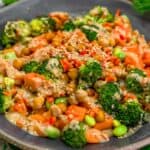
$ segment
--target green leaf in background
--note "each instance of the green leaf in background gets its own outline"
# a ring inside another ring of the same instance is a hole
[[[135,9],[136,10],[140,13],[143,14],[149,12],[150,12],[150,0],[133,0],[133,6]]]
[[[150,145],[148,145],[144,147],[139,150],[150,150]]]
[[[8,5],[13,3],[19,0],[3,0],[1,1],[5,4],[3,5]]]
[[[22,150],[18,148],[17,147],[11,144],[5,143],[4,145],[3,143],[2,150]]]

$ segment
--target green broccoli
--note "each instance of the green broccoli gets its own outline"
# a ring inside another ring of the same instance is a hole
[[[89,14],[92,16],[99,16],[99,18],[102,14],[103,13],[102,8],[101,6],[95,6],[94,8],[89,11]]]
[[[101,77],[102,73],[102,69],[100,64],[99,63],[99,62],[92,60],[88,60],[90,61],[87,61],[85,65],[82,65],[79,69],[79,80],[83,81],[83,82],[87,83],[88,86],[91,86]]]
[[[66,145],[67,143],[67,145],[72,147],[73,148],[82,148],[85,144],[86,146],[87,141],[86,143],[85,132],[85,128],[83,123],[79,123],[73,124],[73,122],[71,122],[67,129],[65,129],[62,136],[62,140],[63,140]]]
[[[49,30],[53,30],[55,27],[55,21],[53,19],[46,17],[39,17],[41,18],[36,18],[31,20],[30,23],[30,24],[32,31],[32,35],[35,36],[40,35],[40,34],[48,32]]]
[[[141,80],[144,76],[145,78],[145,73],[143,71],[136,68],[136,69],[131,70],[128,75],[125,82],[126,84],[126,88],[130,91],[135,93],[138,94],[143,92],[143,88],[140,82],[140,78]]]
[[[139,75],[143,77],[147,76],[145,75],[147,74],[143,71],[137,68],[135,68],[131,70],[130,73],[134,73]]]
[[[4,90],[0,89],[0,113],[4,113],[10,106],[12,103],[11,97],[7,96],[6,97],[3,93],[3,91]]]
[[[134,101],[129,101],[119,107],[119,110],[117,114],[116,112],[116,118],[122,123],[128,126],[136,126],[142,119],[143,115],[143,111],[140,104],[138,102]]]
[[[15,40],[13,40],[13,39],[8,37],[5,33],[4,31],[1,35],[0,42],[1,45],[6,47],[8,47],[6,48],[11,47],[12,44],[14,44]]]
[[[23,66],[22,70],[28,73],[31,72],[36,72],[37,68],[39,67],[39,63],[35,61],[32,61],[28,63]]]
[[[92,41],[97,39],[98,30],[99,28],[97,26],[93,25],[83,25],[81,28],[82,31],[86,36],[89,41]]]
[[[71,21],[69,21],[65,23],[63,27],[63,30],[68,31],[72,31],[76,28],[75,24]]]
[[[51,71],[47,70],[46,65],[47,67],[48,61],[49,60],[46,60],[42,62],[37,69],[36,72],[40,74],[45,76],[47,80],[48,79],[53,78],[53,73],[52,75]]]
[[[120,91],[117,85],[118,84],[112,83],[107,83],[103,85],[98,89],[97,90],[97,91],[99,95],[99,101],[102,106],[104,110],[110,114],[116,115],[114,114],[118,111],[120,104],[118,100],[120,100],[121,96]]]
[[[22,38],[24,38],[28,36],[30,36],[31,32],[30,26],[27,22],[23,20],[18,20],[20,21],[14,21],[8,22],[5,26],[4,31],[1,38],[1,42],[3,46],[7,46],[8,47],[12,44],[13,44],[17,41],[22,40]]]

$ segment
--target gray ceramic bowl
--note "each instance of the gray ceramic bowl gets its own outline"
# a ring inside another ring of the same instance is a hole
[[[23,19],[30,19],[37,16],[45,15],[51,11],[65,11],[69,12],[73,15],[81,14],[85,12],[89,9],[98,4],[107,6],[113,13],[118,7],[119,8],[128,15],[132,22],[134,27],[138,29],[142,33],[144,34],[147,39],[150,39],[150,35],[149,33],[150,29],[149,22],[139,17],[132,9],[130,5],[120,0],[106,0],[102,1],[98,0],[26,0],[21,2],[0,10],[0,29],[2,30],[5,23],[9,20],[14,20],[22,18]],[[67,147],[59,140],[52,140],[44,138],[36,137],[32,136],[13,125],[8,122],[3,115],[0,115],[0,135],[6,140],[11,143],[15,144],[21,148],[27,150],[31,149],[38,150],[68,150],[71,149]],[[112,138],[108,143],[88,145],[83,149],[88,150],[97,150],[101,149],[105,150],[124,149],[122,150],[129,149],[133,150],[150,143],[150,124],[146,124],[133,135],[124,139],[120,139]]]

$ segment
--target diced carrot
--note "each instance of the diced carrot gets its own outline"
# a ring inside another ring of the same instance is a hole
[[[138,55],[132,52],[126,52],[125,63],[127,65],[131,65],[138,68],[143,68],[143,64],[142,60],[138,57]]]
[[[14,96],[12,95],[16,94],[17,91],[16,88],[13,88],[8,91],[4,91],[3,94],[7,96]]]
[[[81,54],[82,56],[88,54],[88,51],[87,50],[83,50],[80,52],[80,56]]]
[[[68,117],[70,120],[74,119],[79,121],[83,121],[86,113],[86,109],[83,107],[82,107],[75,105],[70,105],[67,110],[66,113]]]
[[[150,76],[150,68],[145,68],[144,70],[146,73],[149,78]]]
[[[117,17],[121,15],[121,10],[119,9],[117,9],[115,15]]]
[[[116,76],[112,73],[110,73],[106,76],[105,80],[108,82],[112,82],[117,80]]]
[[[45,118],[40,114],[31,114],[28,118],[32,120],[35,120],[42,123],[45,122]]]
[[[18,120],[17,119],[16,124],[19,128],[23,128],[23,122],[20,120]]]
[[[95,116],[98,112],[99,111],[101,110],[97,107],[95,107],[90,109],[89,109],[87,113],[89,115],[93,117],[95,117]]]
[[[24,83],[26,87],[32,90],[36,90],[42,85],[44,77],[38,74],[34,73],[29,73],[25,75],[24,78]]]
[[[96,129],[101,130],[108,129],[112,128],[113,124],[113,120],[110,116],[109,118],[105,119],[105,121],[97,123],[96,124],[94,127]]]
[[[49,124],[52,125],[54,125],[56,121],[56,117],[52,116],[51,116],[49,120]]]
[[[85,131],[85,135],[87,143],[94,143],[92,144],[96,143],[100,143],[101,141],[102,136],[101,138],[101,133],[98,129],[90,128],[92,129],[88,129]]]
[[[143,61],[146,66],[150,66],[150,49],[148,52],[148,50],[144,52],[143,57]]]
[[[16,111],[22,114],[23,115],[27,115],[27,109],[25,104],[24,103],[20,103],[18,102],[14,104],[13,107],[13,111]]]
[[[67,71],[72,68],[72,64],[68,61],[70,60],[68,60],[64,58],[65,59],[61,59],[60,61],[64,71],[66,72]]]
[[[80,60],[74,59],[72,60],[71,60],[73,64],[76,68],[79,68],[83,63],[84,65],[84,62]]]
[[[133,44],[135,45],[128,46],[127,49],[128,52],[132,52],[138,55],[139,57],[140,54],[138,46],[138,44]]]

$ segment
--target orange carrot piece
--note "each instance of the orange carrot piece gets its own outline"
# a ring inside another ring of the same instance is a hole
[[[131,65],[138,68],[143,68],[143,64],[142,60],[138,57],[138,55],[132,52],[126,52],[125,64],[127,65]]]
[[[87,141],[87,143],[94,143],[92,144],[96,143],[100,143],[101,141],[101,132],[99,130],[92,128],[91,129],[87,129],[85,132],[85,136]]]
[[[143,55],[143,61],[146,66],[150,66],[150,51],[145,51]]]
[[[66,112],[67,115],[70,120],[75,119],[79,121],[83,121],[84,118],[86,113],[86,109],[83,107],[81,107],[76,105],[73,105],[69,106]]]
[[[96,129],[101,130],[108,129],[112,128],[113,124],[113,119],[110,117],[105,120],[105,121],[97,123],[96,124],[94,127]]]

